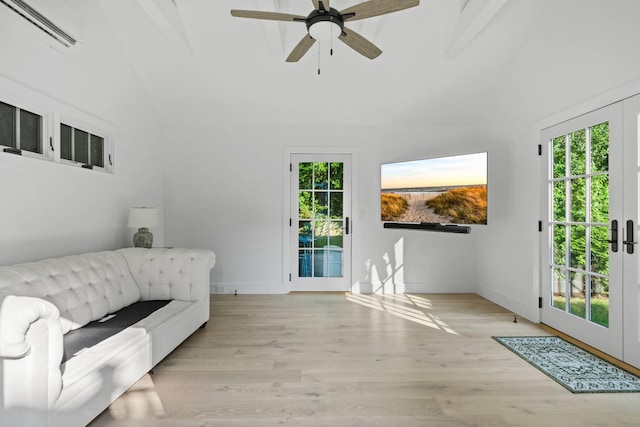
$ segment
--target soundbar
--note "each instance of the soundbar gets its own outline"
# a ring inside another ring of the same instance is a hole
[[[397,229],[412,229],[428,231],[441,232],[453,233],[462,234],[469,234],[472,228],[468,226],[455,225],[432,223],[403,223],[385,222],[383,225],[384,228]]]

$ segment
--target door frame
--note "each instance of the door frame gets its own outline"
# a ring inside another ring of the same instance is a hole
[[[351,155],[351,218],[350,222],[351,244],[351,277],[347,278],[349,282],[349,291],[353,287],[355,274],[359,273],[354,270],[355,261],[359,256],[359,247],[357,243],[358,217],[358,179],[359,175],[358,148],[354,147],[341,147],[291,146],[283,148],[283,162],[282,166],[283,176],[282,232],[282,282],[286,290],[291,293],[291,285],[290,276],[296,273],[298,267],[291,264],[290,230],[291,188],[290,164],[292,155],[297,154],[311,155],[315,154],[322,155],[332,154],[341,155]]]
[[[640,200],[639,188],[640,170],[640,95],[627,98],[623,102],[623,140],[627,141],[624,148],[629,148],[631,141],[635,141],[635,148],[624,154],[624,168],[623,211],[625,215],[622,225],[626,227],[626,221],[631,218],[634,222],[634,241],[638,241],[640,214],[638,204]],[[623,326],[624,330],[623,345],[623,361],[640,368],[640,332],[639,327],[640,315],[640,279],[639,275],[640,249],[637,244],[633,255],[626,253],[626,245],[622,244],[620,248],[623,252],[623,276],[626,280],[623,285],[623,293],[625,297],[623,303]],[[620,241],[626,240],[626,230],[623,231]],[[628,126],[628,123],[634,123],[636,126]]]

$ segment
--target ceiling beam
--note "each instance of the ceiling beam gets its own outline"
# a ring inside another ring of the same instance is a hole
[[[136,0],[145,13],[170,41],[177,48],[183,52],[192,55],[193,51],[184,27],[183,22],[174,0]]]
[[[283,56],[285,47],[286,25],[292,25],[289,23],[262,20],[263,29],[265,33],[266,41],[270,51],[275,56]],[[284,6],[289,2],[278,0],[273,0],[267,3],[271,6],[265,9],[263,5],[259,10],[263,10],[279,12],[285,10]]]
[[[445,49],[444,57],[450,59],[454,58],[461,54],[472,42],[484,28],[488,25],[491,20],[505,4],[507,0],[468,0],[460,12],[450,41]]]

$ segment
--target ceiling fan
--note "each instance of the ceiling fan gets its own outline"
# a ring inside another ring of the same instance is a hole
[[[231,16],[266,20],[300,22],[306,24],[307,33],[295,47],[285,61],[290,62],[298,62],[316,41],[329,41],[337,38],[356,51],[369,59],[374,59],[382,53],[379,48],[356,32],[345,27],[345,23],[352,21],[373,17],[399,11],[419,5],[420,0],[369,0],[343,10],[339,11],[330,6],[330,0],[312,0],[315,9],[307,16],[275,12],[244,10],[231,10]]]

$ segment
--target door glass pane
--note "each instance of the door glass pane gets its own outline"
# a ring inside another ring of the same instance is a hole
[[[304,250],[299,250],[299,258],[298,262],[299,270],[298,277],[311,277],[312,267],[312,249],[306,249]]]
[[[311,248],[313,243],[313,236],[312,232],[311,221],[299,221],[298,240],[300,248]]]
[[[95,135],[91,135],[90,138],[91,163],[94,166],[100,167],[104,167],[104,142],[103,138]]]
[[[570,266],[574,268],[585,270],[586,266],[586,230],[584,225],[570,225]]]
[[[590,206],[591,210],[591,222],[608,223],[609,221],[609,175],[596,175],[591,178],[591,202]]]
[[[562,225],[554,225],[552,229],[553,235],[553,253],[552,260],[553,264],[558,265],[565,265],[566,261],[566,226]]]
[[[343,248],[343,221],[330,221],[329,242],[329,246],[333,248]]]
[[[586,153],[586,132],[584,128],[570,134],[570,169],[571,175],[583,175],[586,171],[585,167]]]
[[[343,252],[342,249],[335,248],[331,248],[327,253],[328,261],[327,263],[328,277],[342,277],[342,256]]]
[[[560,222],[566,221],[566,181],[554,181],[553,184],[553,221]]]
[[[330,192],[330,218],[334,219],[343,217],[343,193],[339,192]]]
[[[314,189],[328,189],[329,174],[329,164],[324,162],[316,162],[313,167],[314,171]]]
[[[570,306],[570,313],[582,318],[585,318],[586,308],[586,275],[582,272],[571,272],[571,283]]]
[[[314,193],[315,197],[315,202],[314,206],[315,210],[315,218],[323,218],[321,219],[327,218],[328,214],[328,192],[324,191],[317,191]]]
[[[591,172],[605,172],[609,170],[609,123],[605,122],[590,128],[591,140]]]
[[[565,270],[560,268],[553,268],[552,271],[552,303],[553,307],[557,308],[564,311],[566,307],[566,280],[567,278]]]
[[[60,129],[60,141],[61,159],[72,160],[72,131],[71,127],[67,126],[68,125],[61,124]]]
[[[571,200],[571,221],[576,222],[584,222],[586,219],[586,178],[579,178],[570,180]]]
[[[552,140],[552,148],[553,152],[552,163],[553,177],[557,178],[566,176],[566,138],[563,134],[563,136],[557,137]]]
[[[42,153],[41,116],[38,115],[25,110],[20,110],[20,149],[23,150],[36,153]]]
[[[610,232],[608,226],[592,226],[590,229],[591,235],[590,244],[591,272],[596,272],[603,275],[609,275],[609,245],[608,241]]]
[[[313,175],[313,163],[299,163],[299,190],[308,190],[312,189]]]
[[[607,277],[591,276],[591,307],[590,320],[593,322],[605,327],[608,327],[609,323],[609,281]]]
[[[326,255],[327,252],[324,248],[319,250],[313,250],[314,255],[313,262],[313,277],[328,277],[328,258]]]
[[[313,244],[315,248],[321,249],[329,245],[329,221],[315,221]]]
[[[86,164],[88,163],[88,133],[78,129],[74,129],[74,160],[81,163]]]
[[[330,189],[343,190],[343,163],[339,162],[332,162],[330,165]]]
[[[300,191],[299,194],[299,218],[310,219],[313,217],[312,195],[312,191]]]

